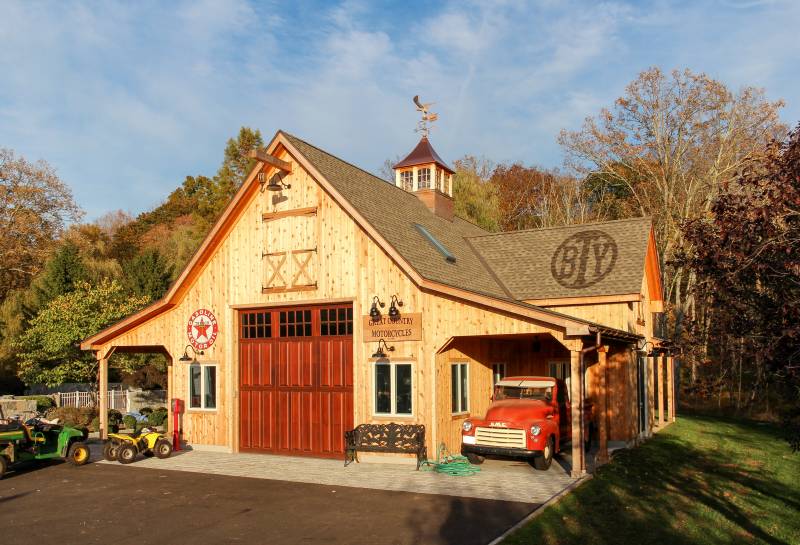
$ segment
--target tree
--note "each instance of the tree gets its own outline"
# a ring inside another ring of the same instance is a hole
[[[765,400],[769,402],[768,385],[782,399],[782,411],[793,435],[795,449],[800,448],[800,292],[800,124],[783,143],[773,141],[761,156],[750,161],[730,183],[727,191],[715,197],[706,216],[687,222],[683,229],[686,242],[684,253],[679,256],[681,265],[687,267],[697,278],[692,292],[704,303],[690,323],[691,340],[689,357],[699,361],[705,379],[710,379],[721,400],[725,389],[738,408]]]
[[[123,267],[125,285],[129,292],[137,296],[146,296],[151,300],[158,300],[166,293],[170,285],[172,277],[172,269],[157,249],[148,249],[128,262]]]
[[[87,271],[78,248],[75,244],[68,242],[61,246],[47,263],[41,277],[37,279],[34,287],[38,299],[41,303],[45,303],[59,296],[74,290],[79,283],[87,279]]]
[[[58,177],[52,167],[42,160],[31,164],[22,157],[17,158],[12,150],[0,148],[0,232],[4,233],[0,241],[0,300],[4,299],[11,289],[27,287],[41,268],[53,246],[68,222],[77,221],[83,213],[74,202],[71,191]]]
[[[653,216],[665,278],[665,299],[673,306],[673,335],[679,335],[683,318],[692,306],[691,289],[694,283],[692,273],[673,263],[676,253],[683,243],[680,226],[683,222],[707,213],[714,199],[754,156],[771,140],[785,136],[786,128],[779,120],[778,110],[784,103],[767,101],[763,90],[747,87],[734,94],[723,84],[703,74],[675,71],[668,75],[656,67],[643,72],[626,89],[625,95],[617,100],[612,110],[603,109],[596,118],[587,118],[580,132],[561,131],[559,141],[567,155],[567,164],[581,176],[589,177],[595,197],[619,199],[611,209],[624,216]]]
[[[96,333],[106,326],[119,320],[141,308],[150,301],[148,297],[129,296],[118,282],[111,280],[102,280],[96,287],[86,283],[79,283],[76,289],[53,299],[31,320],[28,327],[13,343],[18,352],[18,375],[27,384],[45,384],[53,386],[67,382],[93,382],[96,378],[97,369],[94,357],[79,349],[78,344],[81,340]]]
[[[549,171],[534,167],[526,167],[519,163],[500,165],[495,168],[490,180],[497,194],[498,224],[503,231],[569,225],[589,221],[592,217],[588,201],[584,197],[580,183],[574,178],[563,175],[556,171]]]
[[[453,177],[453,195],[456,215],[468,220],[489,231],[497,231],[499,217],[497,205],[498,198],[496,188],[489,180],[493,168],[491,162],[471,156],[466,156],[454,162],[455,173]]]
[[[263,142],[260,131],[251,129],[247,127],[241,127],[237,138],[229,139],[225,148],[223,162],[214,179],[216,184],[215,199],[216,205],[214,209],[215,217],[227,206],[254,166],[256,161],[247,156],[250,151],[263,146]]]

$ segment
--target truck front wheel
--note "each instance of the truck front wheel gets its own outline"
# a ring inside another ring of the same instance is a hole
[[[554,450],[554,441],[552,435],[548,440],[541,455],[534,457],[533,462],[534,468],[538,470],[548,470],[552,462]]]
[[[479,465],[483,463],[486,457],[478,455],[474,453],[467,453],[466,456],[470,464],[477,465]]]
[[[1,455],[0,456],[0,479],[2,479],[4,474],[6,473],[8,466],[7,460],[6,460],[5,456]]]

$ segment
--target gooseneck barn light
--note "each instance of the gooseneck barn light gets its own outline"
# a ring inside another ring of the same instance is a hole
[[[186,345],[183,355],[179,359],[179,361],[184,363],[189,362],[196,361],[198,355],[204,355],[204,352],[202,350],[198,351],[191,345]],[[193,358],[188,355],[188,349],[191,349],[193,353]]]
[[[374,296],[370,311],[370,317],[372,321],[378,321],[381,317],[381,313],[379,309],[385,307],[385,303],[381,302],[378,296]]]
[[[291,184],[285,184],[282,179],[284,175],[280,174],[276,174],[271,177],[268,183],[266,181],[266,174],[262,172],[258,174],[258,180],[263,189],[265,183],[267,184],[266,187],[267,190],[275,192],[281,191],[284,189],[291,189]]]
[[[399,318],[400,314],[398,307],[403,307],[403,302],[398,299],[397,295],[392,295],[391,300],[390,306],[388,314],[391,319],[395,319]]]
[[[375,353],[373,353],[372,357],[378,359],[386,358],[387,356],[386,352],[382,349],[385,347],[386,351],[391,352],[395,350],[395,346],[389,346],[384,339],[379,339],[377,349]]]

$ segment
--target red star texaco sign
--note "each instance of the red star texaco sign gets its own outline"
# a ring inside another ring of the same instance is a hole
[[[187,336],[190,343],[196,350],[205,350],[213,344],[218,334],[218,326],[217,319],[211,311],[204,309],[197,309],[190,317],[187,326]]]

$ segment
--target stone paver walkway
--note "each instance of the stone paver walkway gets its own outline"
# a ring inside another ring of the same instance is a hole
[[[244,453],[231,454],[198,450],[177,452],[167,459],[147,458],[139,457],[129,468],[145,468],[182,471],[328,485],[500,500],[542,504],[575,481],[555,460],[549,471],[536,471],[525,462],[501,460],[487,460],[475,476],[455,477],[423,470],[416,471],[414,465],[385,463],[354,463],[345,468],[341,460],[337,460]],[[98,444],[93,450],[93,459],[102,459]]]

